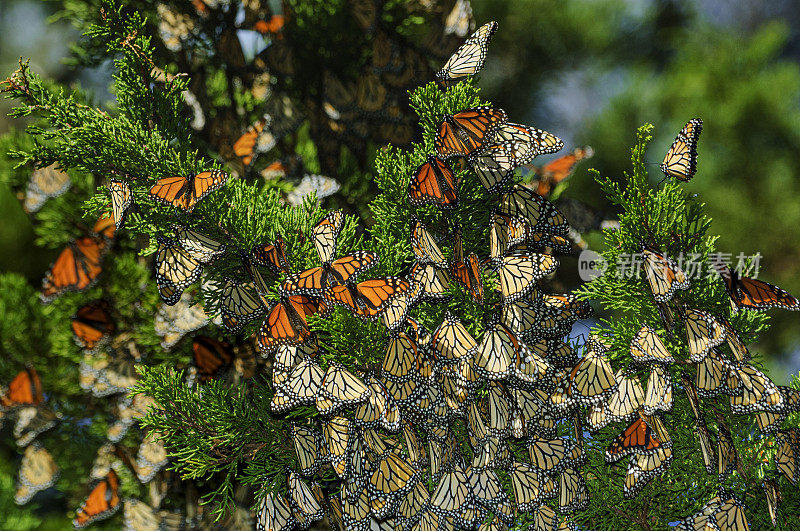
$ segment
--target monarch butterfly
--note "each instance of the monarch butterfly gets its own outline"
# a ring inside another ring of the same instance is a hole
[[[126,531],[154,531],[160,529],[162,525],[162,517],[156,514],[156,511],[150,506],[139,500],[131,498],[126,498],[123,503],[123,529]]]
[[[325,373],[317,363],[310,358],[306,358],[292,370],[289,378],[282,387],[277,389],[272,404],[272,410],[276,413],[281,413],[298,405],[314,403],[319,392]]]
[[[319,468],[326,458],[326,452],[321,433],[313,429],[296,424],[292,424],[291,431],[291,435],[295,451],[298,460],[299,472],[305,476],[312,476]]]
[[[780,413],[785,402],[778,388],[764,373],[749,365],[734,365],[729,366],[729,378],[735,379],[741,389],[740,393],[731,395],[730,400],[731,411],[736,414],[746,414],[762,410]]]
[[[431,265],[422,265],[415,263],[412,267],[409,273],[409,279],[412,284],[419,285],[421,291],[420,296],[426,299],[439,300],[446,300],[450,297],[449,292],[450,288],[449,281],[449,276],[446,270],[440,270]]]
[[[583,477],[575,469],[569,468],[562,472],[559,482],[559,491],[558,496],[559,510],[562,512],[573,512],[585,508],[588,504],[588,495]]]
[[[26,504],[36,493],[47,489],[55,484],[59,477],[59,469],[49,452],[38,443],[27,445],[20,464],[14,500],[18,505]]]
[[[690,376],[685,372],[681,372],[681,381],[694,415],[696,420],[701,418],[700,403],[698,392]]]
[[[668,468],[672,461],[672,448],[659,448],[655,453],[648,455],[639,455],[631,456],[623,486],[623,494],[626,499],[634,498],[651,480],[660,475]]]
[[[422,223],[415,218],[412,222],[411,246],[418,263],[422,265],[430,264],[438,268],[443,268],[447,267],[447,261],[433,238]]]
[[[782,495],[777,482],[775,478],[766,477],[762,479],[762,487],[764,491],[768,506],[769,515],[773,526],[777,526],[778,510],[778,506],[782,499]]]
[[[440,357],[440,362],[450,365],[454,364],[460,360],[470,356],[477,350],[477,343],[460,320],[449,312],[446,312],[443,321],[434,332],[431,341],[431,346]]]
[[[387,389],[385,385],[371,376],[368,383],[371,393],[367,400],[360,405],[356,411],[356,419],[359,424],[368,428],[376,428],[379,426],[387,430],[395,432],[400,429],[400,411],[396,402]]]
[[[298,345],[305,342],[311,338],[311,333],[307,323],[307,317],[318,313],[325,314],[329,308],[322,302],[304,295],[283,296],[272,308],[258,333],[257,344],[261,352],[266,352],[280,345],[286,344],[291,345]]]
[[[714,447],[712,436],[706,426],[705,421],[701,418],[696,418],[695,423],[695,432],[698,438],[700,445],[703,461],[706,469],[709,474],[714,474],[717,469],[717,458]]]
[[[156,334],[162,337],[161,346],[165,349],[170,349],[186,334],[204,326],[210,321],[201,304],[190,305],[191,297],[185,293],[174,306],[162,304],[157,311],[154,320],[154,327]]]
[[[789,293],[776,286],[753,278],[741,277],[736,270],[732,270],[724,265],[713,264],[722,278],[735,310],[742,309],[764,310],[772,307],[790,310],[800,310],[800,301]]]
[[[449,271],[450,275],[469,292],[473,299],[479,303],[483,303],[484,291],[480,270],[480,261],[475,253],[470,253],[464,261],[463,256],[463,252],[461,252],[460,233],[458,233],[456,247],[457,245],[456,257],[450,266]]]
[[[477,151],[490,141],[495,132],[500,125],[506,122],[506,113],[500,109],[496,109],[484,106],[466,109],[453,115],[444,115],[435,140],[435,145],[438,155],[444,159],[456,156],[468,156]]]
[[[109,427],[107,434],[108,440],[112,443],[117,443],[124,437],[131,425],[146,415],[151,407],[155,407],[155,401],[150,397],[142,394],[138,394],[131,397],[126,395],[121,397],[117,403],[115,416],[117,420]]]
[[[149,195],[158,201],[174,206],[188,213],[192,212],[198,202],[212,192],[224,186],[228,177],[226,173],[220,170],[211,170],[188,176],[172,176],[160,178],[149,191]]]
[[[374,266],[379,259],[374,253],[366,251],[359,251],[331,262],[323,262],[323,267],[316,267],[288,276],[280,287],[281,291],[288,294],[299,294],[321,296],[325,290],[334,285],[339,285],[351,281],[355,281],[360,274]]]
[[[493,141],[499,144],[504,144],[512,159],[517,166],[530,162],[537,155],[558,152],[563,146],[563,141],[546,131],[514,123],[503,123],[497,130]]]
[[[222,315],[222,322],[226,329],[231,332],[236,333],[247,323],[263,315],[265,308],[257,294],[253,292],[251,284],[244,284],[238,283],[230,279],[226,279],[222,292],[220,300],[221,301],[220,308]]]
[[[598,352],[589,350],[578,362],[570,372],[569,377],[568,396],[572,399],[585,404],[590,404],[611,395],[617,387],[617,382],[610,362]]]
[[[684,272],[673,261],[662,254],[648,249],[643,249],[645,273],[655,300],[659,303],[666,303],[672,298],[676,290],[685,290],[689,288],[690,284]]]
[[[324,511],[320,503],[316,498],[311,488],[304,482],[292,471],[290,471],[287,480],[291,499],[298,508],[304,517],[308,520],[314,521],[322,519],[324,515]]]
[[[481,70],[485,61],[488,50],[488,44],[497,28],[497,23],[493,21],[482,26],[465,41],[448,60],[443,67],[436,75],[440,79],[445,83],[461,77],[474,75]]]
[[[710,518],[722,505],[722,500],[720,496],[716,496],[704,505],[699,512],[692,515],[680,521],[680,529],[688,531],[698,531],[706,529],[713,529]]]
[[[528,450],[532,465],[543,473],[549,475],[557,473],[568,467],[576,468],[584,463],[586,457],[581,448],[580,444],[565,438],[548,439],[533,437],[528,443]]]
[[[408,196],[410,204],[417,206],[432,204],[444,209],[454,208],[458,205],[459,201],[457,184],[453,172],[445,161],[431,154],[425,163],[419,166],[414,173],[408,186]]]
[[[642,363],[650,362],[670,364],[675,361],[658,335],[655,330],[646,324],[644,324],[631,341],[630,350],[632,356],[635,361]]]
[[[548,197],[556,185],[570,177],[574,171],[577,164],[581,161],[592,157],[594,153],[590,146],[583,146],[585,147],[576,148],[569,154],[556,159],[541,167],[529,166],[537,178],[538,182],[536,190],[537,194],[543,197]]]
[[[257,20],[252,29],[262,34],[269,34],[276,35],[282,30],[286,21],[284,14],[274,14],[270,16],[269,20]],[[280,36],[276,37],[280,39]]]
[[[81,529],[93,522],[107,518],[115,513],[120,507],[120,500],[118,492],[119,486],[119,480],[117,474],[111,469],[107,476],[95,486],[84,503],[77,511],[77,516],[72,520],[73,526],[77,529]]]
[[[365,385],[363,381],[348,371],[340,363],[332,362],[325,373],[320,385],[319,397],[326,399],[331,402],[319,411],[323,414],[328,414],[341,406],[358,404],[364,401],[370,396],[371,392],[370,388]],[[318,397],[317,407],[320,409],[321,404]]]
[[[276,144],[278,139],[267,126],[271,123],[270,115],[264,115],[247,129],[233,144],[233,150],[236,156],[240,157],[244,166],[249,166],[257,156],[258,154],[265,153],[272,149]]]
[[[430,499],[430,510],[441,517],[450,517],[457,518],[464,515],[474,503],[474,497],[470,489],[470,485],[462,466],[456,463],[453,469],[447,472],[440,477]],[[471,528],[471,522],[461,522],[464,528]]]
[[[518,354],[520,347],[519,341],[507,327],[499,322],[495,322],[486,330],[479,346],[476,351],[474,361],[475,369],[482,377],[492,380],[506,378],[509,374],[512,361],[518,359]]]
[[[747,347],[738,333],[726,319],[719,319],[725,330],[725,338],[728,345],[737,362],[744,362],[751,357],[747,348]]]
[[[661,169],[668,178],[673,177],[681,181],[687,182],[695,175],[697,167],[697,156],[696,147],[702,128],[702,119],[696,118],[690,120],[681,130],[667,152],[661,165]]]
[[[187,252],[192,258],[201,263],[210,263],[224,253],[226,249],[226,245],[218,242],[209,237],[191,229],[177,225],[173,225],[172,228],[177,242],[183,250]]]
[[[687,338],[690,356],[690,360],[697,363],[703,360],[708,354],[711,349],[722,344],[726,336],[725,330],[720,322],[712,315],[707,312],[693,309],[686,309],[685,314]]]
[[[516,184],[506,193],[501,196],[499,210],[501,214],[527,222],[530,227],[531,234],[539,232],[548,234],[565,235],[569,232],[569,224],[564,216],[552,203],[520,184]]]
[[[501,313],[501,321],[513,332],[521,337],[531,337],[535,335],[535,332],[541,320],[540,310],[540,306],[537,300],[539,297],[539,293],[533,288],[527,297],[508,304],[503,305]]]
[[[131,205],[133,196],[130,187],[126,182],[117,180],[111,180],[109,184],[109,190],[111,195],[112,209],[112,213],[116,229],[121,227],[125,213]]]
[[[98,300],[82,306],[72,318],[71,325],[76,343],[83,348],[89,351],[93,351],[100,345],[103,340],[108,338],[115,331],[115,324],[112,319],[110,313],[110,306],[108,302],[104,300]]]
[[[670,373],[666,368],[660,365],[654,365],[651,370],[650,376],[648,380],[643,407],[645,414],[652,415],[658,410],[668,411],[672,408],[673,402],[672,382]]]
[[[175,241],[160,237],[158,239],[159,247],[155,258],[156,278],[157,286],[162,299],[167,305],[174,305],[181,299],[184,289],[198,280],[202,270],[201,264],[187,251],[181,248]]]
[[[418,368],[420,359],[423,354],[418,347],[417,343],[404,332],[398,331],[390,336],[381,370],[381,375],[384,380],[394,380],[400,382],[404,382],[419,375],[415,370]]]
[[[650,455],[656,452],[660,448],[672,445],[666,441],[663,441],[658,438],[650,424],[640,417],[626,428],[607,448],[605,454],[605,460],[610,463],[615,462],[624,457],[630,455]]]
[[[71,242],[62,251],[46,273],[42,283],[41,299],[45,302],[50,302],[58,296],[68,291],[83,291],[94,285],[102,271],[101,262],[107,248],[107,243],[103,238],[92,236],[82,236]]]
[[[505,142],[489,145],[470,156],[468,160],[479,181],[489,193],[500,193],[513,180],[514,172],[519,165],[514,156],[514,147],[512,143]]]
[[[168,458],[166,450],[162,442],[146,437],[141,443],[138,450],[135,465],[135,470],[138,478],[141,483],[145,484],[151,481],[155,476],[168,462]]]
[[[715,512],[710,515],[709,522],[714,526],[722,530],[731,531],[750,528],[744,512],[744,505],[735,496],[726,494],[723,497],[723,503]]]
[[[420,476],[420,472],[413,467],[406,459],[394,453],[390,452],[377,463],[376,470],[371,474],[368,486],[370,494],[374,497],[386,496],[395,497],[399,497],[413,488]]]
[[[26,406],[17,410],[16,415],[16,420],[13,432],[16,444],[20,447],[24,447],[28,445],[40,434],[54,427],[61,415],[44,406]]]
[[[615,375],[615,379],[618,385],[617,388],[607,401],[607,414],[610,421],[619,422],[628,420],[635,415],[641,406],[645,399],[645,394],[640,382],[635,376],[626,376],[621,368]]]
[[[782,423],[790,413],[800,410],[800,391],[790,387],[778,386],[778,390],[782,396],[783,400],[783,405],[780,412],[762,411],[756,412],[756,420],[760,430],[763,432],[771,432],[780,428]]]
[[[497,261],[503,256],[513,247],[525,242],[530,238],[530,226],[524,221],[496,212],[492,214],[489,236],[490,250],[490,257],[493,261]]]
[[[728,362],[720,357],[716,351],[712,350],[704,359],[697,364],[696,369],[695,384],[698,394],[704,398],[711,398],[723,391],[725,383],[725,376],[728,369]]]
[[[569,333],[576,320],[585,319],[591,316],[593,311],[588,301],[582,300],[571,294],[555,294],[553,295],[542,295],[539,304],[538,310],[541,315],[535,331],[536,335],[547,338],[558,339]]]
[[[202,335],[193,336],[192,350],[194,363],[199,373],[201,382],[207,382],[213,379],[221,377],[222,373],[229,369],[233,362],[234,356],[230,346],[227,342],[221,341]]]
[[[65,172],[59,169],[56,164],[52,164],[43,168],[38,168],[33,171],[27,185],[23,205],[24,208],[27,213],[33,213],[38,212],[47,200],[61,195],[67,191],[71,185],[71,181],[69,175]]]
[[[28,367],[16,375],[8,385],[7,390],[0,397],[0,405],[6,410],[22,406],[41,404],[44,400],[40,378],[36,370],[32,367]]]
[[[558,264],[557,260],[550,255],[536,254],[529,255],[507,256],[500,259],[498,268],[501,294],[505,303],[512,303],[524,297],[534,288],[537,281],[554,272]]]
[[[717,458],[717,470],[720,482],[724,481],[730,473],[737,469],[738,456],[729,429],[724,425],[720,423],[718,427]]]
[[[264,497],[259,505],[259,509],[256,516],[256,527],[257,531],[277,531],[286,529],[290,529],[296,525],[296,520],[287,501],[279,493],[269,493]]]
[[[322,175],[304,175],[299,184],[286,195],[287,202],[293,206],[301,206],[306,198],[313,194],[318,202],[325,198],[333,195],[340,190],[341,186],[339,182],[332,178]]]
[[[776,445],[778,449],[774,458],[777,469],[794,485],[796,486],[800,477],[800,431],[796,428],[785,431],[779,431],[775,436]]]
[[[350,420],[344,417],[336,416],[327,421],[323,421],[322,428],[322,434],[324,441],[334,472],[341,478],[345,477],[347,470],[347,465],[346,458],[351,448],[353,441],[351,437]]]

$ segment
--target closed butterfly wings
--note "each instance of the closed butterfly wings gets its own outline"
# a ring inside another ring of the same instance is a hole
[[[667,152],[661,165],[661,169],[667,177],[673,177],[684,182],[690,180],[695,175],[697,167],[697,155],[696,148],[699,137],[702,130],[702,119],[691,119],[681,130],[673,143]]]
[[[438,78],[445,82],[460,78],[466,76],[474,75],[481,70],[485,61],[488,49],[488,44],[497,28],[497,22],[489,22],[481,27],[454,53],[443,67],[437,74]]]

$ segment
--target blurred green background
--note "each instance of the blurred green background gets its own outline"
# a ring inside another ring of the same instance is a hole
[[[762,253],[760,277],[800,295],[800,90],[800,14],[795,0],[706,0],[684,1],[612,0],[472,0],[477,24],[496,19],[499,24],[481,81],[485,97],[506,109],[514,121],[532,124],[563,137],[568,148],[588,144],[596,150],[594,158],[580,166],[563,195],[583,201],[612,218],[614,214],[586,169],[593,167],[605,175],[620,176],[627,169],[636,127],[647,121],[656,124],[656,136],[649,154],[653,183],[663,178],[657,166],[680,127],[691,117],[701,117],[705,123],[699,146],[699,172],[686,188],[699,196],[714,220],[713,231],[720,234],[719,249],[732,255]],[[34,70],[62,82],[81,86],[101,102],[111,97],[107,90],[111,69],[73,70],[64,63],[77,32],[67,21],[51,19],[60,3],[28,0],[3,0],[0,11],[0,70],[4,76],[14,70],[19,57],[30,57]],[[53,252],[36,247],[30,223],[14,195],[4,187],[0,191],[0,270],[21,272],[37,286]],[[797,313],[774,311],[773,333],[757,348],[771,359],[771,375],[780,384],[800,369],[800,330]],[[4,101],[0,105],[0,134],[21,126],[5,117],[10,106]],[[6,151],[9,144],[0,142],[0,149]]]

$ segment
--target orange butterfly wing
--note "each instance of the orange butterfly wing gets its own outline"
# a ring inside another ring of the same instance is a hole
[[[258,344],[261,350],[268,350],[283,344],[295,345],[303,343],[311,338],[311,332],[304,318],[314,312],[308,313],[310,301],[308,297],[300,295],[289,297],[287,301],[278,301],[270,312],[258,334]]]
[[[458,203],[458,196],[453,172],[441,159],[431,156],[426,163],[422,164],[417,170],[409,183],[408,190],[409,202],[413,205],[433,204],[443,208],[454,208]]]
[[[238,139],[236,141],[233,146],[234,153],[241,158],[244,165],[248,166],[252,161],[254,157],[254,152],[256,143],[259,136],[263,130],[266,124],[265,120],[261,119],[253,125],[249,127],[245,133]]]
[[[194,207],[196,203],[212,192],[218,189],[224,185],[227,179],[227,174],[219,170],[203,171],[194,176],[192,183],[193,187],[188,210],[191,211]]]
[[[363,301],[366,307],[379,312],[389,300],[393,297],[407,291],[410,286],[408,281],[393,277],[388,278],[369,280],[356,284],[356,289],[360,297],[360,300]]]
[[[776,286],[756,279],[745,277],[740,277],[737,272],[723,265],[717,265],[717,269],[723,279],[727,290],[732,300],[738,308],[747,308],[761,310],[774,307],[790,310],[800,310],[800,301],[784,290]]]
[[[13,380],[9,383],[7,392],[4,396],[0,397],[0,403],[4,408],[8,408],[23,405],[37,405],[43,402],[43,398],[41,382],[37,372],[31,367],[24,370],[17,374]]]
[[[92,232],[111,240],[114,236],[116,228],[115,220],[111,212],[107,212],[99,218],[92,228]]]
[[[307,294],[315,294],[320,293],[323,289],[323,284],[322,286],[324,271],[322,267],[314,267],[292,275],[287,277],[280,287],[281,291],[288,294],[302,293]]]
[[[435,141],[435,146],[440,156],[447,158],[453,156],[467,156],[477,151],[492,139],[497,128],[506,121],[506,115],[504,111],[484,106],[467,109],[453,115],[445,115]]]
[[[49,300],[69,290],[81,291],[90,287],[102,271],[101,262],[106,245],[102,239],[84,235],[68,245],[59,255],[43,279],[42,296],[45,300]]]
[[[77,343],[84,348],[88,350],[93,350],[103,338],[111,334],[115,329],[115,324],[111,319],[109,303],[103,300],[99,300],[88,304],[80,308],[72,320],[71,326]]]
[[[484,290],[481,279],[480,270],[480,261],[475,253],[471,253],[466,259],[466,261],[457,261],[452,264],[450,270],[452,276],[470,292],[473,297],[477,302],[482,303],[484,296]]]
[[[576,148],[572,153],[554,160],[544,166],[537,171],[539,178],[537,193],[542,196],[547,197],[551,192],[553,187],[570,176],[579,162],[593,155],[593,150],[588,146],[583,148]]]
[[[209,381],[218,375],[220,371],[231,365],[234,357],[229,344],[206,336],[198,335],[193,338],[193,358],[196,365],[202,381]]]
[[[639,418],[624,430],[611,444],[606,450],[606,460],[610,462],[618,460],[625,456],[632,454],[648,455],[659,448],[663,446],[661,442],[653,436],[650,426],[641,418]]]
[[[281,236],[278,236],[274,243],[270,243],[254,247],[252,252],[253,258],[256,263],[267,267],[275,273],[283,272],[289,274],[290,270],[285,251],[285,242]]]
[[[153,187],[149,190],[149,194],[159,201],[185,210],[189,210],[189,179],[181,176],[170,176],[159,179]]]
[[[99,483],[93,489],[84,503],[78,510],[75,518],[72,523],[76,528],[80,528],[84,527],[90,523],[109,516],[119,508],[120,504],[120,498],[118,493],[119,483],[117,474],[111,469],[107,476]]]

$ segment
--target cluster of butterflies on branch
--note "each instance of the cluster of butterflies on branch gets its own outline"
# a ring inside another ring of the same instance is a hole
[[[309,232],[320,265],[299,271],[290,263],[283,237],[238,254],[246,278],[227,278],[221,287],[219,324],[233,335],[260,321],[254,341],[235,345],[204,335],[192,336],[192,385],[234,374],[233,384],[258,372],[252,344],[271,366],[272,410],[276,416],[288,415],[296,466],[267,483],[256,516],[257,530],[305,529],[324,518],[342,530],[401,529],[509,529],[524,514],[537,531],[574,528],[570,514],[588,507],[589,496],[582,470],[587,460],[586,430],[594,433],[613,423],[625,423],[603,454],[610,464],[627,458],[621,493],[630,499],[667,470],[673,459],[673,445],[664,416],[674,405],[672,374],[679,365],[681,384],[692,410],[707,472],[721,482],[737,469],[738,454],[724,417],[714,414],[716,438],[706,423],[705,413],[718,410],[714,397],[728,395],[733,414],[755,414],[761,431],[776,436],[776,470],[796,485],[800,469],[800,432],[781,428],[785,418],[800,408],[800,392],[776,385],[750,362],[748,349],[728,319],[683,304],[675,294],[690,288],[689,280],[673,261],[655,248],[643,247],[646,278],[668,335],[677,338],[676,322],[684,323],[688,358],[674,356],[651,324],[643,323],[623,354],[613,350],[611,338],[593,333],[581,354],[565,338],[577,321],[591,316],[590,304],[570,294],[546,294],[541,283],[559,267],[554,254],[571,252],[568,222],[545,197],[590,150],[579,150],[541,169],[536,191],[519,182],[515,172],[539,155],[558,152],[564,142],[546,131],[508,121],[505,111],[482,105],[441,117],[432,153],[421,154],[406,191],[411,207],[434,205],[446,211],[459,205],[459,185],[450,164],[464,161],[493,198],[488,247],[465,252],[462,228],[453,221],[448,226],[451,260],[421,218],[409,220],[414,261],[406,275],[362,278],[380,259],[372,251],[337,252],[346,219],[341,211],[328,212]],[[135,454],[119,441],[153,403],[146,396],[126,394],[137,378],[133,366],[142,360],[129,336],[118,332],[110,303],[98,299],[79,308],[71,322],[76,341],[87,353],[80,370],[81,386],[96,397],[119,395],[116,417],[90,476],[96,483],[72,523],[80,528],[126,507],[126,527],[151,530],[181,520],[180,515],[156,511],[139,500],[120,500],[119,461],[146,484],[167,464],[167,452],[157,440],[143,436]],[[187,291],[230,247],[192,228],[175,224],[158,241],[154,275],[163,304],[153,323],[167,349],[210,321]],[[35,438],[60,420],[46,405],[36,370],[27,367],[0,395],[1,413],[16,416],[15,438],[25,448],[16,500],[21,503],[54,484],[59,474],[52,457]],[[64,249],[44,278],[42,298],[48,301],[69,290],[88,290],[102,273],[102,261],[134,198],[128,183],[111,181],[112,210]],[[309,318],[323,318],[338,309],[366,321],[381,321],[387,334],[380,364],[351,370],[334,360]],[[159,177],[148,196],[187,214],[229,178],[224,171],[211,170],[194,175]],[[734,307],[755,310],[771,308],[800,309],[800,302],[776,286],[719,269]],[[333,123],[349,113],[393,116],[379,89],[332,85],[328,89],[325,109]],[[680,521],[682,529],[746,530],[743,502],[723,489],[698,512]],[[496,24],[491,21],[472,34],[436,75],[444,85],[481,71]],[[454,284],[490,314],[478,338],[454,312],[447,311],[431,331],[413,315],[418,304],[443,304],[452,299]],[[681,131],[660,166],[667,176],[687,181],[696,173],[696,144],[703,122],[692,119]],[[274,117],[266,116],[233,146],[249,165]],[[775,475],[763,481],[774,523],[780,496]],[[388,66],[402,53],[384,41],[381,50]],[[268,274],[280,279],[276,297],[264,275]],[[30,211],[40,206],[37,189],[31,188]]]

